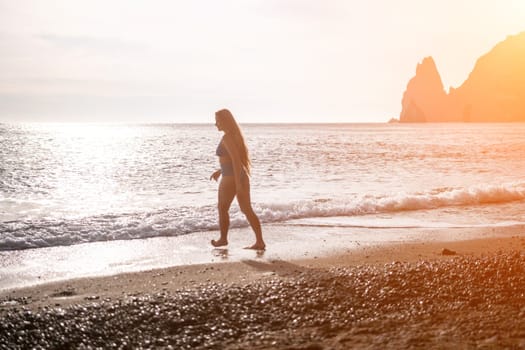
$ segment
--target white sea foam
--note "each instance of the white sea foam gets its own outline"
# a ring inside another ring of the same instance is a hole
[[[7,221],[0,224],[0,250],[11,250],[73,244],[98,241],[135,239],[162,236],[171,236],[218,229],[216,208],[213,204],[208,206],[171,208],[148,212],[93,216],[66,220],[46,219],[26,221]],[[287,203],[267,203],[255,204],[255,209],[263,223],[273,223],[306,218],[346,216],[355,217],[371,214],[391,213],[454,207],[492,204],[497,203],[501,204],[525,200],[525,183],[511,183],[498,185],[473,186],[469,188],[440,188],[425,192],[405,194],[401,193],[379,196],[364,196],[343,201],[339,199],[329,199],[291,202]],[[247,223],[235,204],[231,209],[231,227],[245,227]],[[406,224],[400,223],[396,226],[402,226]]]
[[[304,201],[285,205],[269,206],[261,206],[261,216],[263,221],[272,222],[311,217],[351,216],[406,211],[475,205],[502,203],[525,200],[525,183],[509,183],[511,184],[476,186],[469,188],[456,188],[436,189],[431,191],[409,194],[402,193],[380,196],[365,196],[354,200],[344,201],[334,200],[312,201]]]

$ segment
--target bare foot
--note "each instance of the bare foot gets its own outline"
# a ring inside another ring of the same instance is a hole
[[[228,242],[227,240],[219,239],[219,240],[215,241],[217,240],[211,240],[211,244],[215,247],[219,247],[224,246],[228,244]]]
[[[246,247],[244,249],[261,250],[265,250],[265,244],[263,243],[255,243],[254,245]]]

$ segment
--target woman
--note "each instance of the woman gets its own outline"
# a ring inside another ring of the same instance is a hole
[[[240,209],[246,217],[255,234],[256,243],[246,249],[265,250],[265,243],[262,236],[261,224],[251,205],[250,194],[250,182],[249,177],[251,164],[245,142],[240,129],[231,112],[225,108],[215,113],[216,126],[219,131],[223,131],[224,135],[217,148],[216,153],[219,159],[221,169],[214,172],[210,178],[216,181],[222,175],[219,186],[218,199],[219,222],[220,228],[220,236],[219,240],[212,240],[211,243],[214,247],[224,246],[228,244],[227,236],[230,222],[229,213],[229,209],[234,197],[236,196]]]

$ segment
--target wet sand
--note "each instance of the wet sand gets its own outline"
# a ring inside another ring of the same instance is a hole
[[[361,246],[349,252],[303,259],[246,259],[234,262],[187,265],[100,277],[74,279],[0,292],[0,349],[21,347],[68,348],[96,347],[113,348],[236,349],[321,349],[376,348],[525,348],[525,232],[522,228],[515,228],[503,236],[458,241],[408,242]]]
[[[0,252],[0,291],[51,282],[86,277],[105,276],[177,266],[244,261],[251,260],[267,262],[278,260],[292,261],[342,255],[353,256],[361,250],[373,247],[387,247],[393,244],[404,243],[424,243],[494,237],[508,237],[525,231],[525,225],[495,227],[403,228],[375,228],[335,226],[330,221],[329,226],[298,225],[290,224],[265,224],[264,233],[268,249],[262,253],[243,249],[253,243],[253,234],[249,228],[232,229],[230,233],[230,244],[225,249],[214,249],[210,244],[210,240],[219,236],[218,232],[209,231],[170,237],[158,237],[143,239],[106,241],[65,246]]]

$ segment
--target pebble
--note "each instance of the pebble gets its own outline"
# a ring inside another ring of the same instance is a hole
[[[441,253],[443,255],[450,256],[458,254],[455,252],[457,251],[450,250],[446,248],[444,248]]]

